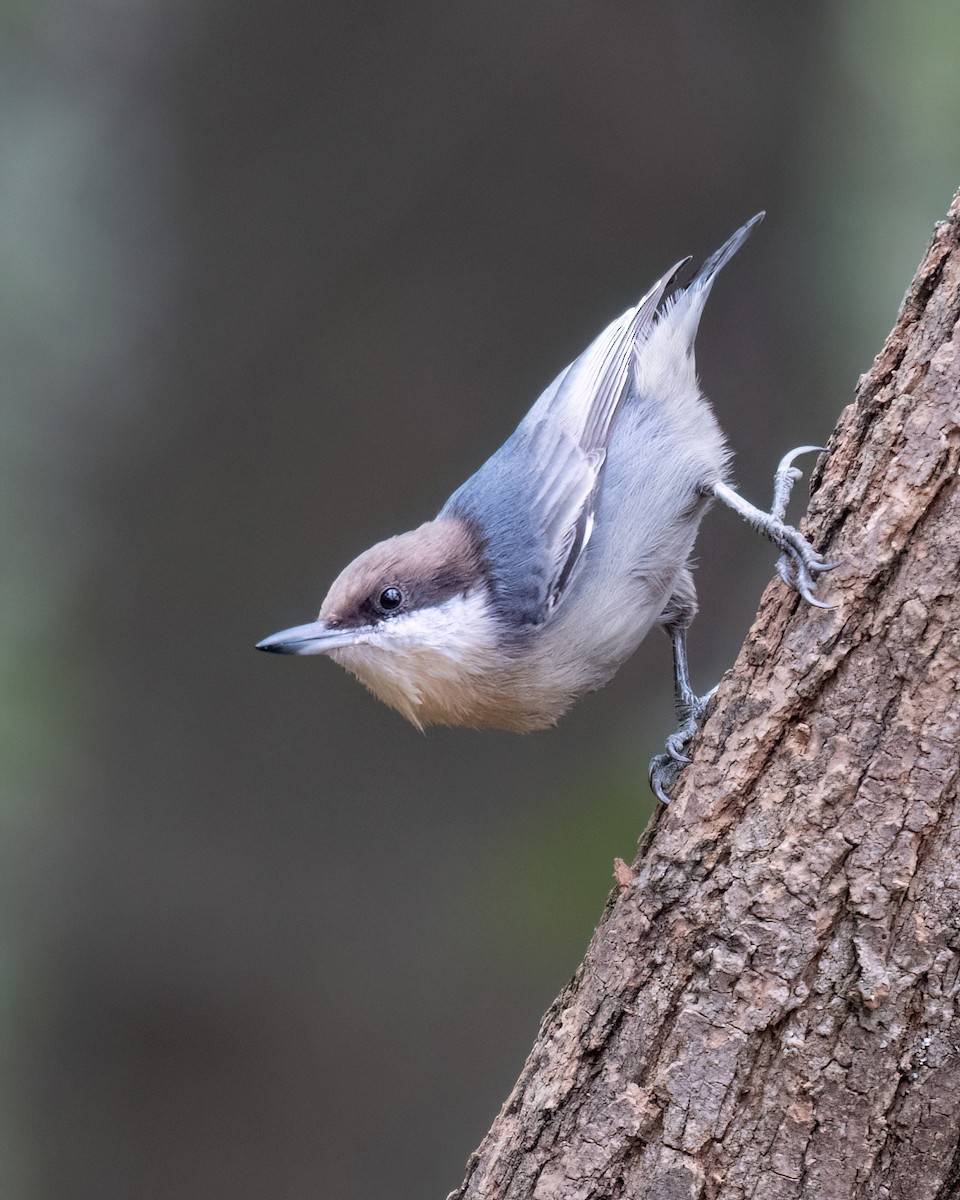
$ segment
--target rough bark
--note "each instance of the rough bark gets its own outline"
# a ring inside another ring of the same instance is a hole
[[[726,678],[669,807],[655,814],[631,871],[624,869],[578,973],[547,1013],[523,1073],[450,1200],[597,1200],[601,1198],[755,1200],[941,1200],[960,1195],[960,830],[957,816],[960,647],[960,338],[960,193],[905,297],[895,328],[841,419],[815,474],[806,534],[841,567],[826,577],[819,593],[838,607],[813,610],[777,581],[769,587],[733,671]]]

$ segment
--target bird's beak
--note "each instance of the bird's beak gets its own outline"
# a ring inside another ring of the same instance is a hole
[[[272,635],[257,643],[257,648],[263,651],[280,654],[303,655],[324,653],[334,649],[355,644],[357,640],[357,631],[330,628],[321,620],[291,628]]]

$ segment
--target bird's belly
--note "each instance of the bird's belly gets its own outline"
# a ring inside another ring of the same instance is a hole
[[[402,655],[336,651],[334,657],[381,701],[393,708],[417,727],[441,725],[526,732],[553,726],[575,698],[576,692],[544,685],[537,672],[520,670],[514,662],[469,664],[446,655],[423,651]]]

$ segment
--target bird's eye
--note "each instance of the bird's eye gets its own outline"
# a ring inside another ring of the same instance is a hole
[[[378,599],[379,607],[385,612],[393,612],[400,606],[403,600],[402,594],[399,588],[392,586],[383,590]]]

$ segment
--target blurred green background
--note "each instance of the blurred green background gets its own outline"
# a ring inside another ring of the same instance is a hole
[[[3,939],[0,963],[0,1194],[12,1200],[443,1197],[522,1067],[542,1011],[576,967],[608,891],[614,855],[630,858],[651,806],[644,767],[671,727],[669,646],[655,635],[605,692],[582,702],[557,730],[525,738],[440,730],[421,737],[328,662],[257,655],[257,638],[312,617],[332,576],[362,547],[426,519],[504,437],[556,372],[681,254],[702,257],[761,206],[769,217],[716,285],[699,342],[700,373],[737,452],[737,482],[763,500],[782,451],[825,438],[891,324],[903,291],[960,178],[960,7],[952,0],[909,6],[886,0],[818,0],[806,5],[563,0],[319,4],[298,0],[9,0],[1,9],[4,68],[0,80],[3,403],[0,409],[0,753]],[[729,513],[711,513],[699,539],[701,614],[692,638],[694,676],[706,688],[732,663],[776,556]]]

